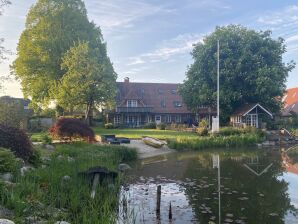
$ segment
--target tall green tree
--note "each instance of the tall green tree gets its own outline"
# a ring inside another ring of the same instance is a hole
[[[0,124],[3,124],[10,127],[21,128],[24,123],[28,121],[26,121],[26,116],[27,116],[24,110],[24,106],[22,102],[22,101],[15,99],[17,100],[11,99],[12,100],[7,100],[4,98],[0,98]]]
[[[18,45],[17,52],[17,58],[13,64],[12,69],[16,76],[21,82],[23,92],[25,97],[31,98],[33,106],[40,107],[47,106],[50,101],[56,101],[60,94],[60,87],[64,88],[63,80],[63,76],[68,72],[66,67],[61,66],[63,61],[64,54],[77,43],[80,41],[88,42],[91,49],[99,49],[101,57],[106,57],[106,49],[100,29],[94,24],[87,19],[87,12],[84,3],[80,0],[39,0],[30,10],[27,16],[26,25],[25,29],[21,35]],[[114,76],[114,73],[109,74]]]
[[[62,68],[66,71],[61,80],[58,96],[58,103],[63,107],[69,109],[80,108],[84,108],[86,121],[87,120],[92,110],[95,106],[101,106],[113,100],[115,95],[116,74],[115,73],[112,65],[108,57],[106,56],[105,47],[101,46],[103,48],[92,48],[88,42],[79,42],[67,51],[63,58]]]
[[[260,32],[254,31],[238,25],[227,25],[229,26],[216,27],[215,31],[204,38],[202,42],[196,44],[192,52],[194,62],[188,69],[186,75],[186,79],[180,89],[180,91],[185,102],[189,107],[195,110],[200,106],[216,107],[217,75],[217,41],[220,40],[220,110],[223,121],[227,121],[230,114],[238,107],[246,103],[254,103],[258,102],[268,108],[273,112],[279,111],[281,105],[281,98],[286,88],[285,83],[289,73],[296,64],[292,61],[287,64],[283,62],[282,57],[286,50],[283,38],[273,39],[270,31]]]

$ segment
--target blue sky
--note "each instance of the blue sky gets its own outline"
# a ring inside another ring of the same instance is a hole
[[[115,70],[118,74],[118,81],[127,76],[133,81],[144,82],[182,82],[185,78],[186,68],[193,62],[190,54],[193,44],[199,41],[214,30],[216,25],[239,24],[257,30],[272,30],[274,38],[283,37],[286,41],[288,51],[284,57],[284,63],[293,60],[298,62],[298,0],[292,0],[202,0],[85,0],[89,18],[101,27],[104,38],[107,43],[108,53],[114,65]],[[15,53],[18,39],[24,27],[26,15],[30,7],[37,0],[30,0],[22,1],[12,0],[12,5],[8,7],[0,18],[0,37],[5,38],[4,46]],[[15,81],[5,83],[6,90],[0,94],[21,97],[20,85]],[[298,86],[298,69],[295,69],[289,76],[287,83],[288,88]],[[10,59],[0,64],[0,74],[9,74],[9,65],[16,55],[11,55]]]

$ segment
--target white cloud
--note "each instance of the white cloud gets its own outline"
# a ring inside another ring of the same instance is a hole
[[[135,65],[147,63],[151,63],[158,62],[166,60],[168,60],[173,57],[179,55],[189,55],[192,49],[194,44],[199,42],[202,41],[202,35],[200,34],[192,34],[186,33],[188,34],[182,34],[172,39],[164,41],[163,42],[160,47],[150,52],[146,53],[133,57],[129,58],[130,62],[128,65]]]
[[[257,21],[261,27],[261,28],[265,29],[269,29],[273,31],[274,36],[279,36],[284,38],[287,46],[287,55],[289,55],[296,54],[298,47],[298,5],[291,5],[281,9],[278,11],[273,11],[265,13],[266,14],[257,18]]]
[[[100,25],[100,26],[105,32],[109,32],[114,29],[125,28],[129,28],[134,27],[134,23],[139,20],[146,17],[151,16],[157,13],[169,13],[172,11],[169,9],[167,9],[160,5],[156,5],[150,4],[142,0],[112,0],[114,1],[106,0],[90,0],[85,3],[88,10],[89,15],[90,19],[94,20],[95,23]]]

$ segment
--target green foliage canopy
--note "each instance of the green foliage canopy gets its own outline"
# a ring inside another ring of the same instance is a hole
[[[101,105],[108,101],[112,101],[115,95],[114,90],[116,87],[116,75],[113,69],[112,65],[105,52],[105,48],[91,48],[89,42],[79,42],[68,51],[63,57],[62,68],[66,71],[65,75],[61,78],[60,90],[57,96],[58,102],[63,108],[68,108],[69,106],[79,108],[85,107],[85,116],[88,117],[90,109],[96,105]]]
[[[93,23],[88,20],[84,3],[80,0],[39,0],[30,10],[27,16],[26,26],[19,40],[17,51],[17,58],[14,62],[12,69],[16,76],[21,82],[23,92],[25,97],[31,97],[33,106],[38,107],[47,106],[51,100],[56,101],[60,96],[60,88],[64,89],[66,82],[64,76],[67,72],[69,78],[69,71],[66,65],[62,66],[64,55],[73,47],[77,45],[80,41],[84,42],[88,42],[90,48],[95,50],[97,54],[99,62],[108,61],[111,68],[112,66],[106,54],[106,47],[100,29]],[[115,76],[113,69],[111,69],[111,76]],[[77,95],[78,100],[81,95]]]
[[[217,40],[220,40],[220,106],[221,118],[226,121],[229,116],[236,108],[246,103],[254,103],[258,102],[268,108],[273,112],[279,111],[281,104],[280,100],[286,88],[285,83],[289,72],[293,69],[295,65],[293,61],[287,64],[283,63],[282,56],[286,51],[286,47],[282,38],[276,40],[272,39],[270,31],[260,32],[248,29],[238,25],[228,25],[230,26],[217,27],[214,32],[204,38],[202,42],[196,44],[192,52],[194,62],[188,69],[186,75],[186,79],[180,89],[183,98],[188,107],[195,110],[200,106],[216,107],[217,73]]]

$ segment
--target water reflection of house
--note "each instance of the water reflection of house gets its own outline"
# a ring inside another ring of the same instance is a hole
[[[298,175],[298,161],[297,163],[293,163],[291,159],[286,153],[282,153],[281,158],[282,156],[282,160],[283,166],[286,170],[286,171],[291,173],[296,174]]]
[[[231,125],[235,127],[243,127],[250,126],[258,128],[263,128],[264,124],[265,126],[265,122],[269,117],[269,119],[273,119],[273,114],[268,110],[264,107],[258,103],[253,103],[251,104],[246,104],[242,106],[235,110],[235,112],[231,115],[230,120]]]

